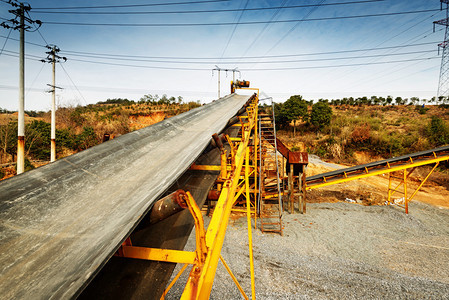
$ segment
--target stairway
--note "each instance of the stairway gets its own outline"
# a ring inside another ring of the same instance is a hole
[[[262,232],[274,232],[283,234],[282,223],[282,191],[280,179],[280,170],[282,167],[280,164],[280,157],[277,150],[278,148],[275,128],[274,109],[272,114],[267,115],[265,114],[259,114],[260,157],[261,157],[259,164],[260,172],[260,183],[259,200],[260,206],[259,208]]]

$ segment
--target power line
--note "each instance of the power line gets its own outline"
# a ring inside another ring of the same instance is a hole
[[[437,13],[433,14],[432,15],[432,16],[426,18],[410,26],[406,29],[395,35],[394,36],[387,39],[382,42],[377,44],[375,47],[381,46],[381,45],[386,43],[388,41],[406,32],[416,26],[422,23],[437,14]],[[407,43],[415,39],[419,40],[427,37],[427,35],[423,37],[420,36],[423,34],[419,34],[419,35],[403,43]],[[354,73],[357,69],[347,72],[346,71],[344,75],[338,76],[340,80],[343,77],[345,77],[352,73]],[[398,50],[399,49],[393,49],[389,52],[394,52]],[[369,52],[370,51],[366,51],[365,53]],[[371,61],[375,61],[377,60],[373,60]],[[427,32],[426,30],[425,34]]]
[[[47,46],[39,44],[31,42],[25,41],[25,44],[37,46],[45,48]],[[19,39],[9,37],[11,38],[8,39],[15,41],[19,41]],[[1,38],[9,38],[6,36],[0,35]]]
[[[329,68],[350,67],[358,66],[375,65],[388,64],[399,63],[415,61],[424,60],[429,60],[439,58],[438,56],[436,57],[431,57],[420,59],[409,59],[403,60],[389,61],[383,62],[361,63],[354,64],[336,65],[319,66],[301,67],[293,67],[273,68],[269,68],[249,69],[241,69],[241,71],[271,71],[292,70],[317,69]]]
[[[430,9],[428,10],[424,10],[400,12],[373,14],[346,16],[327,17],[307,19],[293,19],[287,20],[265,21],[248,21],[236,23],[237,22],[228,22],[206,23],[93,23],[73,22],[69,22],[47,21],[42,23],[50,25],[62,25],[85,26],[103,26],[126,27],[182,27],[205,26],[229,26],[238,24],[241,25],[251,25],[271,23],[286,23],[301,22],[322,21],[337,20],[352,19],[374,17],[395,16],[397,15],[414,14],[438,11],[438,9]]]
[[[249,59],[258,59],[265,58],[269,59],[274,58],[290,57],[301,56],[308,56],[325,55],[347,53],[391,49],[409,47],[428,45],[438,43],[436,42],[425,42],[427,43],[422,43],[402,45],[382,47],[357,49],[325,52],[303,53],[293,54],[277,55],[255,56],[248,56],[242,58]],[[73,55],[80,54],[109,57],[133,57],[137,58],[158,59],[173,59],[186,60],[190,59],[205,60],[212,60],[221,59],[218,57],[188,57],[166,56],[142,56],[138,55],[118,54],[102,53],[94,52],[90,52],[74,51],[66,50],[61,52]],[[25,42],[28,44],[40,47],[46,48],[46,46],[40,44],[29,42]],[[220,58],[223,59],[241,59],[241,57],[233,56]],[[15,41],[19,41],[18,39],[12,38],[8,39]],[[7,38],[7,36],[0,35],[0,38]]]
[[[33,87],[38,78],[42,71],[45,65],[42,65],[42,66],[37,74],[29,87],[27,88],[26,95],[26,97],[33,88],[34,91]]]
[[[374,74],[370,74],[370,76],[365,77],[363,81],[359,78],[356,84],[350,85],[350,89],[354,89],[353,88],[364,84],[367,82],[372,82],[376,79],[381,77],[383,78],[385,77],[385,72],[379,72]],[[418,60],[417,62],[398,68],[395,70],[389,69],[388,73],[386,76],[390,76],[391,74],[396,73],[407,68],[409,68],[425,61],[421,61]],[[414,59],[418,59],[425,55],[420,55],[416,57]],[[381,74],[380,76],[378,75]]]
[[[288,57],[307,56],[327,55],[336,54],[359,52],[384,50],[391,49],[429,45],[434,45],[437,41],[432,42],[418,43],[414,44],[410,44],[391,46],[381,47],[367,48],[325,52],[303,53],[292,54],[276,55],[254,56],[248,56],[242,58],[244,59],[267,59]],[[192,59],[201,60],[215,60],[220,59],[220,57],[189,57],[167,56],[143,56],[139,55],[117,54],[104,53],[92,52],[74,51],[68,50],[62,50],[61,53],[65,53],[69,55],[81,55],[90,56],[88,55],[103,57],[119,58],[122,57],[132,58],[153,59],[171,59],[188,60]],[[230,56],[221,58],[227,60],[232,59],[243,59],[239,56]],[[25,43],[36,46],[45,48],[47,46],[39,44],[30,42]],[[15,41],[19,41],[18,39],[12,38],[8,39]],[[0,35],[0,38],[6,38],[6,36]]]
[[[291,63],[296,62],[328,61],[338,60],[357,59],[361,59],[379,57],[384,57],[402,55],[407,55],[414,54],[435,52],[435,50],[426,50],[406,52],[386,54],[369,55],[359,56],[336,57],[332,58],[305,59],[299,60],[289,60],[267,61],[256,62],[261,64]],[[129,58],[121,58],[104,56],[90,55],[74,54],[70,54],[73,56],[95,58],[99,59],[114,60],[128,61],[143,62],[166,63],[179,64],[210,64],[214,62],[196,61],[180,61],[158,60],[149,59]],[[256,63],[252,61],[236,62],[238,61],[227,61],[226,64],[238,64],[236,63],[245,64],[251,64]]]
[[[218,13],[246,11],[262,11],[267,10],[290,9],[301,8],[314,7],[318,4],[309,4],[307,5],[298,5],[280,6],[264,7],[248,8],[244,9],[240,8],[230,9],[197,10],[184,10],[156,11],[110,11],[106,12],[98,11],[46,11],[37,11],[37,13],[54,14],[73,14],[96,15],[112,15],[155,14],[186,14],[209,13]],[[361,4],[377,2],[382,2],[386,0],[367,0],[365,1],[359,1],[343,2],[322,4],[322,6],[331,6],[344,5]]]
[[[62,9],[60,10],[73,9],[91,9],[114,8],[120,8],[143,7],[162,6],[181,5],[210,3],[223,2],[229,2],[229,0],[207,0],[203,1],[198,1],[176,2],[164,2],[160,3],[142,4],[117,5],[90,6],[67,7],[42,7],[34,8],[34,10],[57,10]]]
[[[429,53],[436,52],[433,50],[422,50],[420,51],[416,51],[396,53],[371,55],[356,56],[325,58],[314,59],[294,60],[269,61],[259,62],[261,64],[291,63],[300,62],[312,62],[329,61],[355,59],[362,59],[378,57],[401,56],[415,54]],[[185,64],[211,64],[211,62],[197,61],[177,61],[155,60],[140,59],[126,58],[102,57],[103,56],[86,55],[70,54],[73,56],[92,58],[98,59],[115,60],[135,62],[143,62],[162,63]],[[5,50],[5,52],[12,54],[18,54],[17,52]],[[240,64],[251,64],[255,62],[243,62]],[[32,55],[26,55],[29,57],[38,58],[38,56]],[[234,64],[236,62],[226,62],[230,64]]]
[[[298,20],[296,24],[292,27],[291,27],[289,31],[285,34],[276,42],[273,45],[270,49],[265,52],[265,54],[269,53],[270,52],[275,48],[289,35],[304,21],[308,20],[310,19],[306,19],[323,4],[324,4],[325,0],[321,0],[319,4],[315,7],[310,10],[301,20]]]
[[[78,92],[83,100],[84,100],[84,103],[86,106],[87,102],[83,95],[76,85],[75,84],[70,76],[66,70],[63,64],[60,64],[60,65],[67,76],[72,84]]]
[[[238,18],[237,23],[236,23],[230,36],[222,53],[221,57],[223,57],[233,37],[242,17],[249,2],[249,0],[246,0],[246,1],[245,5]]]
[[[292,67],[270,68],[248,69],[240,69],[240,71],[272,71],[293,70],[316,69],[331,68],[350,67],[359,66],[376,65],[389,64],[409,62],[415,61],[419,61],[430,60],[440,58],[437,56],[435,57],[431,57],[415,59],[397,60],[380,62],[349,64],[318,66]],[[71,59],[71,61],[75,61],[95,64],[115,66],[129,67],[147,69],[175,70],[192,71],[210,71],[210,68],[191,68],[171,67],[149,66],[141,65],[137,65],[118,63],[112,63],[95,61],[78,59]],[[16,55],[6,54],[5,55],[17,57]],[[38,60],[30,58],[28,59],[34,60]]]
[[[269,71],[292,70],[317,69],[330,68],[348,67],[368,65],[377,65],[407,62],[425,60],[429,60],[438,58],[440,57],[427,57],[429,58],[417,59],[412,59],[400,60],[381,62],[365,63],[349,64],[333,65],[321,66],[297,67],[268,68],[250,69],[240,69],[240,71]],[[178,70],[195,71],[211,71],[207,68],[192,68],[170,67],[148,66],[139,65],[135,65],[116,63],[110,63],[94,61],[87,60],[71,59],[71,61],[75,61],[89,63],[117,66],[132,67],[148,69]]]
[[[4,43],[0,52],[0,56],[2,54],[9,38],[11,33],[13,29],[11,27],[8,34],[8,36],[6,38]]]
[[[240,59],[242,59],[248,52],[253,47],[263,34],[266,30],[272,23],[272,22],[277,16],[281,11],[284,8],[286,8],[285,5],[286,4],[288,0],[283,0],[280,7],[276,10],[272,16],[269,21],[269,23],[265,24],[265,25],[256,37],[252,42],[246,49]]]

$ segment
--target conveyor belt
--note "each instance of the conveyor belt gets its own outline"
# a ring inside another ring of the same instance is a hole
[[[233,94],[209,104],[143,129],[126,135],[42,167],[0,182],[0,299],[55,299],[76,297],[101,268],[140,221],[156,199],[187,169],[208,144],[213,133],[221,131],[232,116],[251,98]]]
[[[438,148],[414,153],[393,158],[356,166],[337,170],[320,174],[307,177],[306,182],[308,188],[312,188],[325,183],[337,182],[343,179],[348,180],[352,177],[355,179],[362,174],[368,174],[384,170],[387,172],[397,166],[406,165],[414,165],[428,161],[431,162],[436,159],[440,159],[444,160],[448,158],[449,154],[449,146],[444,146]]]

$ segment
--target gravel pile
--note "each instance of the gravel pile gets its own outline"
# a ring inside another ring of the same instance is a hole
[[[255,261],[256,297],[260,299],[376,299],[449,299],[449,210],[415,202],[410,203],[410,214],[406,215],[403,210],[393,206],[366,206],[342,203],[316,203],[308,204],[307,215],[284,213],[284,236],[273,234],[262,234],[258,229],[253,232],[253,240]],[[241,218],[234,221],[228,227],[222,255],[249,297],[251,292],[246,218]],[[223,266],[219,263],[210,299],[243,299]],[[180,299],[188,274],[187,270],[167,295],[167,299]],[[194,231],[185,250],[195,250]],[[178,264],[174,274],[181,268]]]

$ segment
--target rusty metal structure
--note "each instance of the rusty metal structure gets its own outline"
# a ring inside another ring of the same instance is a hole
[[[283,199],[284,191],[281,182],[284,166],[282,165],[278,149],[275,124],[274,112],[273,108],[271,115],[259,115],[259,131],[262,138],[260,145],[259,176],[260,180],[259,191],[259,205],[261,228],[262,232],[277,232],[283,234],[282,216],[283,212]]]
[[[265,198],[269,201],[274,198],[278,198],[281,207],[280,211],[287,209],[293,214],[295,210],[295,203],[297,203],[298,211],[302,213],[306,213],[306,198],[305,179],[308,162],[308,152],[291,151],[276,135],[276,127],[274,111],[274,103],[271,101],[271,111],[266,114],[260,114],[260,127],[261,145],[262,149],[271,145],[271,149],[276,149],[275,153],[268,156],[275,157],[275,162],[276,170],[272,176],[269,176],[269,172],[265,175],[269,182],[280,179],[280,185],[276,191],[266,194]],[[270,163],[270,157],[265,157],[261,162],[261,175],[264,169],[262,165]]]

